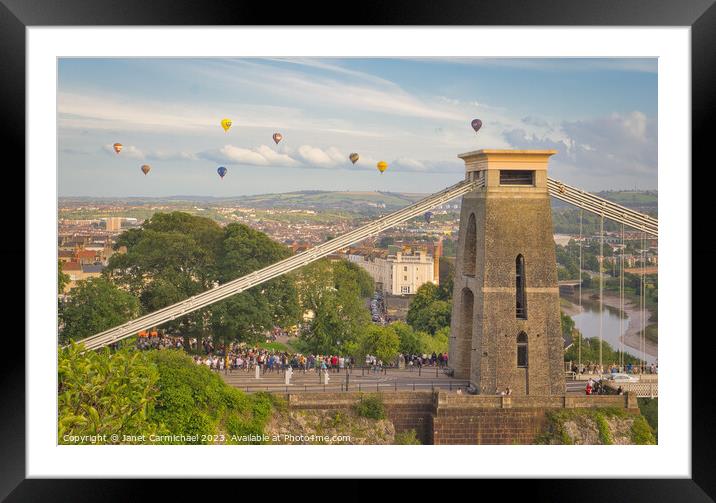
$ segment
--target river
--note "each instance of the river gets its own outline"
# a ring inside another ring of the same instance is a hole
[[[603,299],[604,307],[602,317],[602,339],[618,351],[623,337],[626,343],[622,346],[625,352],[641,359],[643,354],[639,350],[639,338],[638,333],[642,328],[640,310],[625,301],[624,318],[620,320],[619,298],[605,295]],[[570,304],[562,309],[574,319],[576,328],[582,333],[585,338],[599,338],[600,322],[599,302],[588,299],[583,299],[581,312],[577,303],[578,297],[562,297],[563,301],[567,300]],[[645,361],[649,364],[657,361],[658,345],[647,342]]]

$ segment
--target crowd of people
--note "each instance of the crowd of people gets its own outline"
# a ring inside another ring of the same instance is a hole
[[[336,373],[356,366],[355,357],[335,354],[303,354],[258,347],[236,342],[228,344],[217,343],[209,337],[202,339],[200,346],[196,338],[188,339],[191,352],[200,354],[192,356],[195,362],[216,371],[253,370],[258,365],[264,373],[278,372],[290,367],[295,370],[306,372],[317,370]],[[446,367],[448,363],[447,352],[433,354],[400,354],[394,361],[386,362],[374,355],[366,355],[364,365],[374,372],[380,372],[387,368],[401,368],[414,369],[424,367]],[[172,336],[154,331],[139,336],[136,343],[139,349],[183,349],[185,344],[184,337]]]
[[[434,352],[431,354],[413,354],[399,355],[398,360],[403,360],[406,367],[411,369],[414,368],[419,368],[425,366],[436,367],[434,366],[443,367],[447,367],[448,363],[448,356],[447,352],[439,353]]]
[[[279,372],[291,368],[305,373],[316,370],[339,373],[344,369],[350,368],[356,364],[353,358],[339,355],[306,355],[256,347],[252,347],[242,343],[233,343],[225,347],[221,346],[203,356],[194,356],[194,361],[198,364],[205,365],[212,370],[233,372],[235,370],[249,371],[259,367],[262,373],[268,373]]]
[[[639,374],[658,374],[658,363],[652,363],[643,367],[643,372],[641,366],[630,363],[623,366],[614,363],[607,365],[600,365],[595,362],[590,362],[579,364],[572,362],[571,371],[577,374],[592,374],[599,375],[616,373]]]

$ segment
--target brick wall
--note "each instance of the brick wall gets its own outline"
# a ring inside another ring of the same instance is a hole
[[[635,394],[621,395],[521,396],[466,395],[444,392],[391,392],[381,394],[388,418],[393,422],[397,433],[415,429],[418,438],[425,444],[533,444],[536,435],[543,431],[546,423],[546,411],[550,409],[571,408],[595,408],[612,407],[623,408],[633,413],[639,413]],[[356,392],[343,393],[302,393],[285,395],[290,409],[303,410],[335,410],[348,409],[358,402],[364,394]]]
[[[435,398],[432,391],[418,391],[416,392],[395,392],[383,393],[383,402],[385,406],[387,416],[393,423],[397,433],[415,429],[417,437],[424,443],[431,443],[432,421],[432,416],[435,410]],[[300,393],[287,395],[288,408],[302,410],[335,410],[348,409],[358,402],[364,394],[358,392],[338,393]]]

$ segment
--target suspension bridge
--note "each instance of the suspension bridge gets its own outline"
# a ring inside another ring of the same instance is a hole
[[[658,237],[658,221],[651,216],[638,212],[557,180],[546,177],[546,159],[557,151],[506,151],[488,150],[459,155],[466,161],[466,179],[404,208],[377,219],[365,225],[319,245],[244,276],[212,288],[204,292],[79,341],[86,350],[98,349],[135,335],[140,331],[155,327],[215,303],[284,274],[291,272],[367,238],[423,214],[427,211],[461,196],[478,196],[496,191],[501,193],[501,197],[517,194],[557,199],[600,217],[603,248],[603,221],[607,219],[641,232],[643,236]],[[526,163],[522,160],[507,169],[492,159],[499,155],[502,163],[506,159],[531,159]],[[469,349],[466,345],[461,351],[466,354],[464,361],[469,366]],[[532,157],[539,160],[544,158],[544,168],[539,168]],[[517,171],[521,172],[522,178],[507,178]],[[461,240],[463,236],[464,212],[461,218]],[[524,173],[532,173],[532,178],[525,182]],[[493,178],[500,171],[505,173],[503,178]],[[551,241],[551,212],[549,226]],[[474,212],[470,218],[474,226]],[[558,289],[554,278],[554,290]],[[581,252],[580,248],[580,272],[581,268]],[[471,378],[468,373],[463,378]],[[508,192],[514,189],[518,192]]]

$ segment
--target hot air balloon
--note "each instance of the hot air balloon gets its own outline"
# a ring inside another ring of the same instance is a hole
[[[482,121],[479,119],[473,119],[471,123],[472,128],[473,128],[476,133],[478,132],[482,125]]]
[[[351,153],[349,156],[350,161],[354,164],[359,160],[359,155],[356,153]]]
[[[224,179],[223,178],[227,172],[227,169],[224,167],[222,166],[217,169],[217,172],[222,179]]]
[[[273,139],[276,144],[278,144],[282,139],[282,134],[277,132],[273,134]]]
[[[381,174],[388,168],[388,164],[384,161],[379,161],[376,166],[378,170],[379,170]]]
[[[146,176],[151,169],[152,168],[148,165],[145,164],[141,166],[141,170]]]
[[[221,125],[225,132],[227,132],[232,125],[232,123],[231,119],[225,118],[221,120]]]
[[[424,218],[426,222],[427,223],[429,224],[431,219],[433,215],[434,214],[430,211],[429,211],[424,214]]]
[[[113,146],[114,151],[118,154],[121,152],[123,145],[120,143],[114,143]]]

